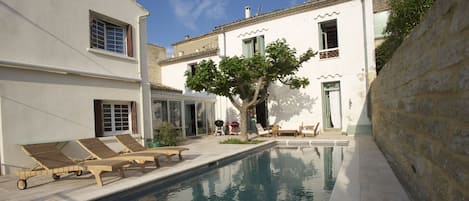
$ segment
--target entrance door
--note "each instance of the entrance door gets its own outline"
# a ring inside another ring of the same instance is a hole
[[[186,136],[196,136],[196,107],[194,102],[189,102],[189,101],[185,103],[185,126]]]
[[[267,108],[266,101],[264,101],[256,105],[256,122],[261,124],[263,128],[266,128],[268,123],[267,120],[268,115],[267,112]]]
[[[342,121],[341,123],[342,118],[341,113],[341,103],[340,86],[340,82],[330,82],[328,83],[323,83],[323,124],[326,128],[341,128],[342,126]]]

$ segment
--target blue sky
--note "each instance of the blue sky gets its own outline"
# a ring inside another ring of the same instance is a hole
[[[304,2],[304,0],[138,0],[136,1],[146,8],[150,13],[147,23],[148,42],[154,44],[167,48],[167,52],[172,53],[171,44],[183,40],[184,36],[188,35],[192,37],[201,35],[210,32],[216,26],[231,22],[244,17],[244,6],[251,6],[253,16],[261,7],[261,13],[263,13],[292,6]]]

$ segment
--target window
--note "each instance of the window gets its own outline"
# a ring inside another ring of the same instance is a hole
[[[337,20],[335,19],[333,20],[326,21],[324,22],[320,22],[319,25],[320,51],[319,50],[320,55],[320,59],[335,57],[339,57],[338,43]]]
[[[172,124],[175,128],[181,128],[182,126],[182,118],[181,105],[181,101],[176,101],[158,100],[154,100],[153,103],[152,107],[153,115],[153,129],[157,129],[160,128],[163,122],[168,122]]]
[[[136,133],[137,129],[136,120],[136,111],[135,102],[114,102],[108,101],[96,100],[94,101],[95,117],[95,127],[96,137],[110,136],[120,134]]]
[[[188,64],[188,68],[190,69],[188,69],[191,73],[191,75],[195,75],[196,71],[196,69],[197,63],[190,63],[192,64]]]
[[[130,57],[133,57],[132,38],[132,29],[131,25],[120,22],[111,19],[107,17],[102,16],[96,13],[92,12],[90,15],[90,42],[91,48],[101,49],[104,50],[122,54],[126,54]]]
[[[375,39],[382,38],[384,38],[384,32],[389,16],[389,11],[383,11],[385,12],[374,13],[374,29]]]
[[[243,56],[248,58],[253,56],[256,54],[264,55],[265,51],[264,53],[265,46],[264,48],[264,36],[258,36],[256,37],[255,37],[243,40]]]

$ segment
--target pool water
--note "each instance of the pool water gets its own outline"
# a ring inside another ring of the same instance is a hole
[[[138,193],[132,200],[147,201],[151,200],[164,201],[204,201],[208,200],[215,201],[227,200],[240,201],[273,201],[277,200],[298,201],[302,200],[315,201],[325,201],[329,200],[339,170],[343,159],[343,147],[338,146],[332,147],[282,147],[276,146],[253,154],[243,159],[235,161],[227,165],[207,172],[175,184],[164,189],[153,189],[153,192]]]

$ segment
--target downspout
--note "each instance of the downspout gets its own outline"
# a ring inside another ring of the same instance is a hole
[[[148,14],[139,17],[139,63],[139,67],[141,79],[140,86],[140,93],[141,111],[141,121],[139,124],[143,130],[140,130],[141,134],[144,139],[149,139],[153,138],[152,128],[151,103],[151,95],[150,84],[148,76],[147,57],[146,44],[147,46],[147,29],[146,24]]]
[[[365,11],[366,13],[365,4],[365,0],[361,0],[362,7],[362,11],[363,29],[364,46],[365,64],[365,73],[366,91],[368,95],[369,82],[368,75],[368,63],[369,63],[368,59],[368,55],[367,32],[366,28],[367,28],[366,20],[366,16]]]
[[[367,116],[371,123],[371,114],[370,109],[371,107],[369,91],[369,87],[370,83],[369,78],[369,68],[368,51],[367,30],[366,15],[365,0],[361,0],[362,10],[363,31],[364,47],[365,68],[365,82],[366,100]]]

